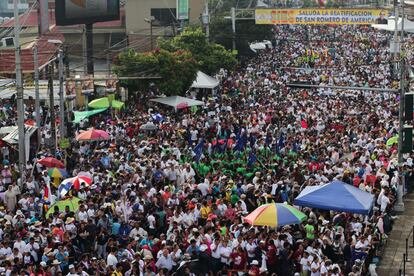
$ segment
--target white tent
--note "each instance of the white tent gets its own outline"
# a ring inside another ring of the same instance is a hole
[[[19,137],[18,132],[18,127],[16,126],[12,126],[7,129],[1,128],[6,131],[10,131],[10,133],[6,135],[6,136],[2,138],[3,141],[9,144],[18,144]],[[37,128],[38,127],[25,125],[25,143],[26,161],[30,160],[29,159],[30,153],[30,139],[32,135],[36,132]]]
[[[270,41],[266,40],[265,40],[261,42],[255,42],[250,44],[249,46],[252,51],[256,53],[258,49],[259,50],[264,50],[268,48],[272,48],[272,45]]]
[[[196,80],[193,83],[191,87],[194,88],[198,88],[213,89],[219,85],[219,81],[216,79],[200,71],[198,71]]]
[[[393,32],[395,31],[395,17],[391,16],[388,19],[388,24],[372,24],[372,27],[377,29],[382,30]],[[414,33],[414,22],[407,20],[409,19],[404,19],[404,30],[405,32]],[[402,27],[402,18],[398,18],[397,27],[398,31],[401,31]]]
[[[179,96],[172,96],[168,97],[163,97],[149,100],[151,101],[159,103],[173,107],[176,109],[178,109],[187,107],[204,105],[204,102],[183,97]]]

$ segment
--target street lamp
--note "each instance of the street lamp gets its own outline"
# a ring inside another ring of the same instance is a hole
[[[155,21],[155,17],[153,16],[149,17],[151,18],[144,18],[144,21],[150,24],[150,35],[151,45],[151,49],[152,51],[154,47],[153,42],[153,22]]]

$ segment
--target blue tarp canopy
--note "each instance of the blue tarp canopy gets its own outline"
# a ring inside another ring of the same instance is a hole
[[[363,191],[353,186],[340,181],[334,181],[325,185],[313,186],[308,186],[298,195],[294,201],[295,205],[320,209],[361,214],[369,214],[373,206],[374,200],[374,195]]]

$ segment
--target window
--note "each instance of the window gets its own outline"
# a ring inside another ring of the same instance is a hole
[[[161,26],[169,26],[176,22],[176,9],[174,8],[152,8],[151,11],[151,16],[153,16],[157,22],[155,22]]]

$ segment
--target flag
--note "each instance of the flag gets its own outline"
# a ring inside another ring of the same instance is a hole
[[[158,122],[162,122],[164,119],[164,117],[159,113],[152,115],[153,120]]]
[[[54,199],[51,192],[51,188],[50,183],[47,183],[44,187],[44,197],[43,195],[45,203],[47,202],[48,203],[51,205],[54,203]]]
[[[247,167],[248,165],[248,167],[252,167],[257,160],[257,159],[256,155],[252,152],[250,152],[248,159]]]
[[[235,147],[232,149],[235,151],[243,151],[247,143],[247,135],[245,134],[239,138],[236,143]]]
[[[203,150],[204,144],[205,142],[203,138],[202,138],[198,144],[197,144],[193,150],[194,154],[195,154],[195,158],[196,162],[199,162],[201,158]]]
[[[58,198],[62,198],[63,197],[68,193],[71,188],[73,184],[72,182],[65,182],[67,183],[62,183],[64,184],[59,185],[58,190]]]
[[[301,122],[301,126],[303,129],[307,129],[308,128],[308,124],[305,119],[302,119]]]

